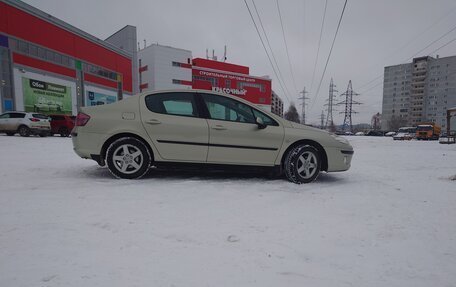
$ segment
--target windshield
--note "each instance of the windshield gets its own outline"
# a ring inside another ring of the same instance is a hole
[[[432,130],[432,126],[418,126],[417,129],[419,131],[428,131]]]

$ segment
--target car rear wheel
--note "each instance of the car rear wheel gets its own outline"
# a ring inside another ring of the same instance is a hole
[[[117,140],[110,144],[107,150],[106,157],[106,161],[109,171],[115,176],[119,178],[132,179],[140,178],[146,174],[151,164],[152,158],[148,149],[143,142],[135,138],[129,137],[125,137]]]
[[[308,145],[299,145],[289,151],[285,159],[284,166],[286,176],[288,180],[297,184],[308,183],[314,181],[318,176],[320,172],[321,166],[321,157],[319,151],[315,147]]]
[[[69,130],[65,127],[63,127],[59,129],[59,133],[61,137],[68,137],[70,134]]]
[[[25,137],[29,137],[31,133],[30,129],[26,126],[21,126],[20,128],[19,126],[18,133],[21,135],[19,136]]]

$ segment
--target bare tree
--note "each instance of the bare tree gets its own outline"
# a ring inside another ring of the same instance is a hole
[[[289,107],[287,111],[284,115],[284,117],[285,119],[293,122],[300,123],[300,120],[299,115],[294,103],[292,102],[291,102]]]
[[[396,131],[401,127],[405,126],[407,123],[407,121],[403,118],[399,117],[395,115],[394,114],[388,122],[388,126],[391,131]]]

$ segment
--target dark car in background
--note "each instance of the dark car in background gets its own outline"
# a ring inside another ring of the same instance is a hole
[[[51,134],[60,134],[61,137],[68,137],[70,134],[72,129],[73,129],[75,122],[75,117],[73,116],[52,114],[48,116],[51,118]]]

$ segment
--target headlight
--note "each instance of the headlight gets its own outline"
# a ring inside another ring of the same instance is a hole
[[[348,140],[344,138],[331,133],[330,135],[337,141],[343,144],[349,144]]]

